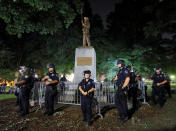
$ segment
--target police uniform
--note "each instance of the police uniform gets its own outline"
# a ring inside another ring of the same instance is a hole
[[[25,75],[21,76],[21,77],[19,81],[24,81],[22,80],[26,81],[24,84],[19,86],[20,87],[19,92],[19,101],[20,113],[21,111],[22,115],[25,115],[29,113],[29,98],[31,89],[30,84],[30,77],[28,75]]]
[[[153,80],[152,91],[152,100],[153,104],[157,104],[156,100],[155,99],[156,94],[158,97],[158,101],[161,107],[164,105],[164,85],[158,86],[157,87],[157,83],[160,83],[166,80],[165,76],[163,72],[162,72],[158,74],[156,73],[154,74],[151,79]]]
[[[128,93],[128,100],[132,99],[131,98],[132,96],[133,108],[134,109],[136,109],[137,101],[137,89],[136,78],[136,74],[133,72],[129,72],[130,76],[130,80],[129,84],[128,88],[129,86]]]
[[[165,74],[167,82],[165,85],[165,89],[167,92],[170,99],[172,97],[171,92],[171,85],[170,84],[171,80],[167,74]]]
[[[127,101],[127,97],[124,90],[126,89],[121,90],[123,89],[121,89],[124,83],[126,78],[129,77],[130,77],[130,75],[127,69],[123,67],[121,67],[123,68],[119,70],[118,75],[117,83],[116,84],[118,89],[116,89],[115,102],[116,105],[119,113],[120,119],[121,121],[122,119],[122,121],[128,117],[128,112]]]
[[[45,96],[45,104],[46,112],[48,115],[52,115],[54,112],[54,97],[56,96],[57,92],[57,84],[51,84],[47,86],[46,85]],[[59,78],[57,73],[56,72],[50,73],[50,72],[45,75],[50,77],[49,78],[48,80],[47,78],[47,81],[51,81],[58,80],[59,82]]]
[[[83,115],[83,121],[89,122],[87,123],[89,124],[91,120],[92,111],[91,107],[93,98],[94,92],[91,92],[91,93],[87,95],[82,95],[81,93],[81,107]],[[91,79],[90,78],[87,82],[86,79],[84,79],[79,83],[79,87],[81,87],[84,92],[88,92],[90,89],[95,88],[95,85],[93,80]]]

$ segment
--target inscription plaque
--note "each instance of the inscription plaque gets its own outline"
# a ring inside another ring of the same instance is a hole
[[[77,60],[77,66],[91,66],[92,64],[92,57],[78,57]]]

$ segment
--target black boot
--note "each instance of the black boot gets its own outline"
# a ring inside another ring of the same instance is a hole
[[[88,126],[91,126],[92,124],[91,120],[90,122],[89,120],[87,123]]]
[[[121,123],[125,123],[128,119],[128,117],[124,117],[126,118],[122,118],[120,122]]]
[[[48,115],[48,111],[46,111],[45,110],[44,115]]]

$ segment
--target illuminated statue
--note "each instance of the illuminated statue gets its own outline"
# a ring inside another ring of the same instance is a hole
[[[90,25],[89,18],[88,17],[84,17],[83,21],[82,19],[82,24],[83,38],[83,47],[86,47],[86,43],[87,43],[89,48],[91,46],[90,37],[89,31],[90,29]]]

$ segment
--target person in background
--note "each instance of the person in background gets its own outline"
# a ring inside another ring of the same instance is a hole
[[[167,82],[166,78],[163,72],[161,72],[161,68],[157,67],[156,69],[155,67],[155,74],[150,78],[153,80],[152,91],[152,101],[155,106],[157,103],[158,102],[161,108],[162,107],[164,106],[165,99],[164,98],[164,86]],[[158,96],[158,100],[156,102],[155,98],[156,94]]]
[[[14,84],[15,91],[14,95],[15,94],[17,98],[16,99],[16,105],[19,105],[19,87]],[[19,72],[17,71],[16,70],[15,75],[14,83],[17,83],[19,79]]]
[[[171,92],[171,80],[168,74],[166,72],[165,75],[167,82],[165,85],[165,90],[167,91],[169,99],[170,98],[172,97]]]
[[[29,114],[29,98],[31,89],[30,85],[31,83],[29,73],[28,74],[29,69],[25,66],[20,66],[19,73],[20,71],[20,76],[19,80],[14,84],[19,87],[19,113],[21,113],[21,116],[25,116],[25,115]]]

